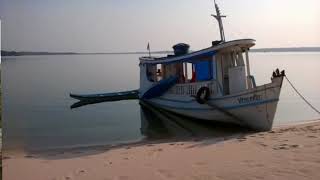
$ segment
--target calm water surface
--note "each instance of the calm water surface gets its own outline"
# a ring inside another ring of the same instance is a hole
[[[180,135],[214,134],[224,129],[217,129],[213,126],[203,125],[184,119],[176,118],[173,122],[166,116],[140,108],[139,102],[135,100],[95,104],[71,110],[70,105],[77,102],[69,97],[69,93],[96,93],[138,89],[139,81],[138,55],[63,55],[61,56],[34,56],[6,57],[2,59],[3,106],[4,134],[3,145],[5,149],[45,149],[66,147],[104,145],[137,141],[147,138],[152,139],[164,135],[172,137]],[[320,108],[320,53],[251,53],[251,68],[258,85],[270,82],[271,73],[276,68],[285,69],[289,78],[297,87],[316,107]],[[316,114],[296,95],[287,82],[284,83],[274,124],[278,125],[298,122],[318,118]]]

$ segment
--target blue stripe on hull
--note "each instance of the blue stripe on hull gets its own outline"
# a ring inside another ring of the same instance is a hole
[[[279,100],[278,98],[274,98],[276,99],[271,99],[259,101],[243,104],[227,106],[221,107],[222,108],[227,110],[240,108],[245,107],[251,106],[255,106],[268,103],[275,102]],[[160,103],[150,102],[153,104],[157,104],[155,105],[162,106],[168,108],[176,109],[187,110],[195,110],[199,111],[214,110],[214,108],[193,108],[179,107],[166,105],[158,104]]]

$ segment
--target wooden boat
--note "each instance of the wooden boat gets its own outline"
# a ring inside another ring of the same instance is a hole
[[[163,57],[140,57],[140,86],[139,90],[128,91],[124,92],[87,95],[70,94],[70,96],[81,101],[71,106],[71,108],[79,107],[84,105],[108,101],[114,101],[128,99],[139,99],[157,108],[163,109],[171,112],[196,119],[238,124],[255,130],[264,131],[271,130],[278,103],[283,79],[285,75],[284,71],[275,70],[272,75],[270,84],[256,85],[254,76],[250,73],[249,54],[250,48],[255,45],[255,40],[251,39],[242,39],[226,41],[223,28],[222,19],[218,5],[215,2],[215,7],[217,15],[212,15],[217,19],[219,26],[221,41],[213,41],[210,47],[189,53],[189,45],[182,43],[177,44],[173,46],[174,54]]]
[[[129,91],[117,92],[111,93],[93,94],[76,94],[70,93],[70,95],[69,96],[75,99],[82,101],[102,101],[100,102],[107,101],[115,101],[131,99],[137,99],[138,97],[138,90],[133,90]]]
[[[212,15],[218,20],[221,39],[221,41],[214,41],[210,47],[197,51],[189,53],[189,45],[181,43],[174,46],[174,55],[169,55],[166,57],[155,57],[149,56],[140,58],[140,81],[139,98],[156,107],[189,117],[206,120],[239,124],[256,130],[266,131],[271,129],[276,111],[284,75],[284,71],[280,72],[278,69],[272,73],[271,82],[267,84],[260,85],[256,85],[254,77],[250,72],[249,57],[250,48],[255,45],[255,40],[251,39],[241,39],[229,41],[225,40],[222,22],[222,16],[216,2],[215,5],[217,15]]]

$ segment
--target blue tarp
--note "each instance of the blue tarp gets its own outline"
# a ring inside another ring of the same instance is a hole
[[[212,69],[211,71],[212,67],[212,61],[201,61],[196,63],[195,64],[196,80],[198,81],[202,81],[211,80],[212,78]]]

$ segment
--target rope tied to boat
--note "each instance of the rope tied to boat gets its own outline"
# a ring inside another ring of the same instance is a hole
[[[320,111],[309,102],[298,90],[292,83],[288,78],[286,75],[284,76],[288,82],[295,91],[302,99],[303,100],[304,100],[307,105],[308,105],[316,112],[320,115]]]

